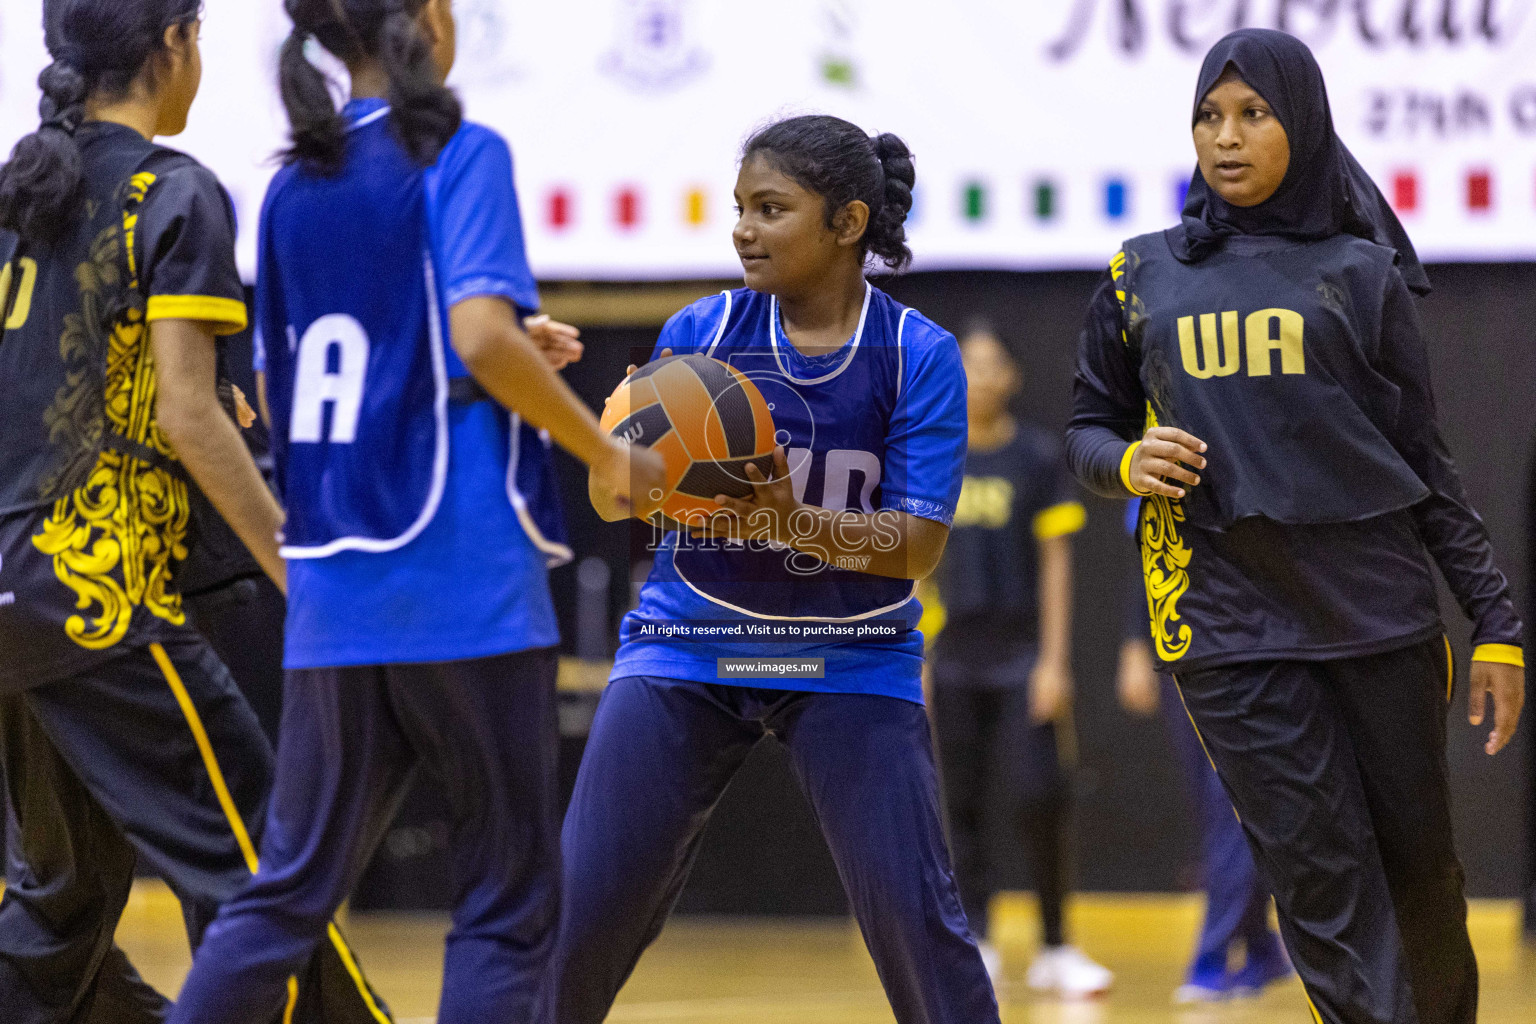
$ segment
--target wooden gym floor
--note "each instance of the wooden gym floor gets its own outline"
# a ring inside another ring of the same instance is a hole
[[[641,962],[609,1020],[629,1024],[890,1024],[891,1016],[856,928],[838,920],[686,918],[674,920]],[[1199,1008],[1175,1008],[1170,1002],[1199,922],[1201,903],[1196,897],[1087,895],[1075,899],[1070,916],[1078,945],[1117,972],[1116,988],[1106,1000],[1069,1004],[1034,998],[1020,983],[1001,994],[1004,1024],[1300,1024],[1310,1019],[1297,981],[1276,985],[1260,999]],[[430,1024],[438,999],[444,919],[436,915],[353,914],[344,927],[375,988],[388,1000],[401,1024]],[[1536,1019],[1536,948],[1520,945],[1516,904],[1481,900],[1472,906],[1471,927],[1482,971],[1481,1024],[1525,1024]],[[159,883],[140,883],[127,909],[117,938],[150,982],[169,994],[178,988],[189,964],[178,904]],[[1037,932],[1029,898],[1005,896],[995,918],[1010,976],[1019,977],[1028,965]]]

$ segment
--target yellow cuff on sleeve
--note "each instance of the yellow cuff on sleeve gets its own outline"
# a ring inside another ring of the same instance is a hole
[[[1078,532],[1084,527],[1086,520],[1086,509],[1081,503],[1074,501],[1060,503],[1043,510],[1034,517],[1032,527],[1035,538],[1039,541],[1046,541]]]
[[[1130,478],[1130,466],[1134,454],[1142,442],[1136,441],[1129,445],[1122,457],[1120,464],[1120,478],[1124,487],[1132,494],[1140,496],[1145,496],[1151,492],[1139,490],[1132,485]]]
[[[1523,650],[1520,646],[1507,644],[1485,643],[1477,646],[1473,651],[1472,661],[1493,662],[1524,668]]]
[[[191,295],[154,295],[148,299],[146,320],[150,322],[167,319],[175,319],[213,323],[216,334],[224,335],[237,333],[245,328],[248,322],[246,305],[243,301],[215,296]]]

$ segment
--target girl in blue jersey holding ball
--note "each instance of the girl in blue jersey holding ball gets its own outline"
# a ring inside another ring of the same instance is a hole
[[[612,442],[551,367],[578,354],[571,331],[541,325],[526,334],[519,318],[538,304],[526,260],[508,146],[487,128],[462,122],[458,100],[442,85],[455,56],[451,0],[287,0],[294,29],[282,52],[282,89],[294,141],[262,211],[257,304],[278,473],[287,511],[283,552],[288,561],[287,674],[276,783],[257,878],[212,924],[175,1010],[178,1024],[270,1021],[281,1008],[286,979],[323,937],[330,912],[349,894],[417,769],[434,774],[448,805],[457,898],[447,944],[439,1022],[530,1022],[552,944],[559,897],[555,625],[545,565],[568,555],[539,513],[550,501],[545,445],[530,425],[545,428],[622,498],[632,484],[644,495],[661,481],[659,457]],[[304,51],[312,39],[347,63],[352,99],[340,112]]]
[[[567,880],[555,975],[558,1024],[598,1024],[647,945],[659,932],[684,881],[711,810],[753,747],[769,734],[785,744],[830,848],[897,1018],[902,1024],[998,1021],[991,986],[962,911],[943,834],[934,762],[921,691],[922,644],[914,588],[940,558],[960,489],[966,443],[965,381],[955,337],[870,285],[864,276],[871,257],[896,270],[911,260],[903,229],[915,176],[910,152],[893,134],[874,137],[834,116],[783,120],[757,133],[745,147],[736,193],[740,215],[733,235],[748,287],[696,302],[669,321],[657,345],[659,355],[702,353],[727,362],[753,380],[772,408],[779,444],[770,476],[746,469],[754,494],[744,501],[721,496],[719,515],[664,537],[636,611],[626,617],[614,672],[596,715],[562,838]],[[771,629],[772,641],[724,643],[671,636],[658,626],[721,621]],[[734,674],[719,659],[781,657],[816,666],[807,677],[787,678],[771,663]],[[623,514],[594,473],[593,503],[610,520]]]

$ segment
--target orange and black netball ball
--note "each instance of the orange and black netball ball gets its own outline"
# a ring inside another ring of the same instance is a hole
[[[767,401],[748,377],[724,362],[699,354],[664,357],[641,367],[624,380],[608,399],[600,423],[610,434],[626,442],[650,447],[663,456],[667,478],[660,513],[668,527],[697,522],[719,510],[714,496],[748,497],[753,491],[745,467],[754,462],[766,477],[771,475],[775,429]]]

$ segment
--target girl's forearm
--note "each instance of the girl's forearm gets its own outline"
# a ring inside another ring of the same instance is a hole
[[[1123,499],[1133,494],[1123,473],[1128,450],[1135,442],[1129,441],[1107,426],[1074,419],[1066,433],[1066,449],[1069,466],[1077,478],[1092,492],[1103,497]]]
[[[867,513],[828,510],[802,504],[791,513],[779,536],[792,548],[836,567],[897,579],[923,579],[933,571],[942,552],[948,529],[942,524],[890,509]]]
[[[211,328],[193,321],[161,320],[151,326],[151,340],[158,383],[156,421],[190,475],[261,566],[280,588],[286,589],[285,564],[279,552],[278,535],[284,520],[282,510],[265,484],[236,426],[219,403],[216,385],[216,347]]]
[[[554,441],[589,466],[615,457],[608,436],[600,429],[598,419],[550,365],[548,359],[525,334],[511,306],[497,297],[479,296],[456,303],[450,310],[451,342],[473,377],[498,403],[515,412],[534,427],[547,430]]]
[[[184,418],[177,429],[166,431],[180,459],[206,496],[278,587],[286,592],[286,574],[277,539],[284,521],[283,513],[262,479],[237,428],[215,401]]]

